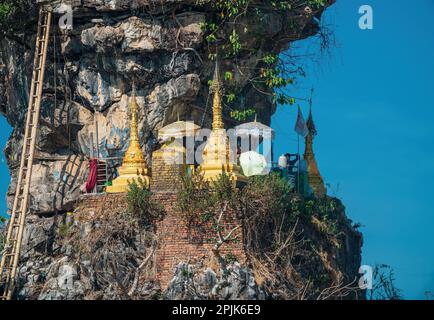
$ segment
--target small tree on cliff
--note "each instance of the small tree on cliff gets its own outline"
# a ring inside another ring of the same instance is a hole
[[[305,31],[310,35],[319,32],[321,28],[318,23],[318,18],[324,9],[334,1],[328,0],[278,0],[274,1],[252,0],[242,0],[238,1],[228,0],[196,0],[197,5],[206,7],[208,12],[206,20],[201,26],[205,34],[205,39],[208,45],[208,59],[215,60],[217,48],[223,54],[222,58],[231,60],[235,65],[235,69],[225,72],[224,77],[227,89],[225,103],[226,107],[231,110],[230,116],[240,122],[256,112],[251,106],[244,106],[243,93],[246,89],[239,85],[236,79],[244,78],[249,75],[247,85],[261,95],[268,96],[275,104],[288,105],[293,105],[296,99],[288,94],[287,87],[295,82],[296,78],[305,76],[303,69],[295,63],[294,58],[288,55],[278,54],[287,47],[287,43],[293,39],[290,35],[281,35],[276,39],[266,39],[252,45],[251,38],[262,39],[266,28],[260,28],[271,23],[268,19],[272,16],[276,20],[282,19],[289,28],[285,28],[301,39]],[[322,46],[329,43],[329,34],[325,32],[320,32]],[[248,70],[246,64],[238,64],[238,61],[244,61],[247,57],[252,61],[255,56],[256,60]]]
[[[139,220],[144,225],[151,225],[152,222],[162,217],[164,209],[161,205],[152,200],[151,193],[147,188],[143,180],[139,178],[138,181],[134,181],[129,184],[129,189],[127,195],[128,213],[133,217]]]
[[[229,228],[225,228],[225,223],[230,210],[232,213],[239,212],[239,200],[240,198],[238,190],[234,187],[228,176],[224,174],[211,184],[203,179],[203,174],[196,170],[191,176],[185,175],[181,176],[181,186],[178,195],[178,209],[184,217],[189,229],[201,233],[205,233],[206,238],[205,241],[213,241],[212,251],[224,273],[226,273],[226,260],[221,253],[221,249],[225,244],[237,241],[239,240],[239,232],[241,228],[241,224],[236,224]],[[212,235],[208,233],[212,230]]]

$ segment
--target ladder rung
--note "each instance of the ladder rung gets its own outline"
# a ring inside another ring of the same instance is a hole
[[[7,257],[13,256],[16,254],[14,253],[9,253],[4,255]]]

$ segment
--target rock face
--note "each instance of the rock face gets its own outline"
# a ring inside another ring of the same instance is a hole
[[[174,300],[190,300],[205,299],[234,300],[262,300],[269,297],[265,291],[257,285],[252,269],[246,266],[242,266],[237,262],[230,264],[227,269],[228,273],[226,277],[218,276],[215,271],[209,268],[198,274],[195,274],[193,266],[183,262],[178,265],[174,272],[174,276],[168,287],[165,295],[167,299]]]
[[[140,110],[140,133],[144,150],[149,160],[150,153],[158,147],[156,139],[157,129],[177,119],[178,114],[182,119],[192,120],[205,127],[209,126],[210,109],[207,104],[208,92],[207,82],[211,77],[213,62],[209,61],[204,32],[200,25],[216,12],[210,5],[198,6],[195,1],[167,0],[105,1],[73,1],[73,29],[63,34],[55,27],[49,48],[36,160],[31,185],[31,211],[40,214],[70,210],[87,176],[87,158],[95,156],[98,150],[100,157],[121,157],[127,146],[128,128],[128,105],[133,79],[135,79]],[[238,22],[244,28],[240,40],[243,47],[254,48],[254,52],[241,53],[237,58],[238,69],[230,58],[221,62],[223,71],[232,71],[235,85],[240,91],[246,106],[256,109],[259,119],[268,124],[275,108],[270,96],[259,93],[247,80],[258,75],[259,59],[269,52],[278,53],[288,47],[288,39],[295,40],[307,37],[318,31],[317,19],[323,10],[307,15],[303,5],[289,16],[272,10],[263,12],[260,25],[251,21],[248,14]],[[19,163],[32,67],[35,32],[31,27],[20,37],[22,44],[7,37],[0,39],[0,111],[12,126],[13,131],[5,150],[12,177],[8,199],[10,208]],[[36,27],[36,9],[32,8],[26,16],[16,17],[31,22]],[[237,123],[226,112],[225,121],[228,127]],[[55,14],[55,22],[61,17]]]
[[[285,227],[290,233],[280,233],[284,241],[269,250],[261,237],[269,235],[265,226],[257,233],[262,247],[255,247],[254,251],[247,251],[248,247],[252,248],[252,242],[239,243],[248,257],[246,261],[237,260],[231,249],[237,246],[225,244],[224,264],[218,260],[210,249],[195,255],[185,247],[183,256],[172,255],[170,259],[175,262],[169,270],[163,270],[162,256],[168,252],[167,241],[158,231],[161,225],[147,222],[138,223],[137,217],[128,212],[127,200],[117,197],[85,196],[72,214],[57,214],[50,217],[30,216],[25,229],[19,272],[19,282],[16,299],[60,300],[101,299],[169,299],[173,300],[234,299],[347,299],[364,298],[363,292],[357,288],[358,271],[361,261],[362,236],[345,216],[345,209],[337,199],[329,199],[334,206],[331,212],[334,223],[330,224],[331,215],[327,218],[300,217]],[[285,213],[286,220],[297,212],[301,207],[295,206]],[[180,214],[167,207],[161,219],[167,219],[167,215]],[[166,285],[162,280],[162,271],[168,271],[170,280]],[[100,205],[93,207],[91,201],[97,201]],[[185,222],[180,219],[178,224],[180,229]],[[181,234],[178,239],[180,244],[185,239]],[[280,251],[276,256],[274,250]]]
[[[308,217],[293,236],[302,234],[306,239],[296,258],[289,274],[258,264],[253,258],[247,266],[231,260],[224,269],[203,262],[180,261],[167,288],[161,288],[155,274],[157,266],[154,248],[155,233],[129,219],[126,210],[116,210],[117,201],[110,205],[101,219],[82,214],[90,220],[75,218],[81,211],[75,205],[88,174],[87,160],[98,155],[104,158],[120,158],[126,150],[129,133],[129,98],[135,81],[139,111],[139,128],[143,149],[149,162],[151,153],[159,147],[156,137],[159,129],[177,119],[190,120],[204,127],[210,127],[209,82],[215,65],[209,58],[208,44],[202,24],[220,12],[211,5],[199,6],[196,0],[74,0],[73,29],[63,33],[56,30],[51,39],[48,57],[36,158],[34,165],[30,193],[32,214],[27,217],[19,270],[20,282],[16,293],[18,299],[248,299],[333,297],[333,292],[314,293],[305,297],[306,290],[317,290],[330,281],[336,285],[356,279],[360,261],[361,235],[353,228],[340,203],[334,211],[337,224],[329,225],[316,216]],[[243,16],[237,21],[241,46],[252,50],[241,50],[236,59],[221,59],[221,70],[232,72],[232,82],[224,85],[236,87],[241,98],[224,109],[224,120],[227,128],[238,124],[229,114],[230,109],[254,108],[260,121],[268,125],[276,107],[270,95],[259,92],[249,81],[260,74],[262,58],[271,53],[277,54],[288,48],[291,42],[316,34],[323,8],[312,12],[306,0],[292,0],[293,10],[286,15],[276,10],[264,10],[259,21],[253,18],[254,13]],[[5,150],[12,178],[8,194],[9,208],[15,191],[17,169],[19,165],[32,67],[35,30],[30,28],[19,37],[4,37],[0,39],[0,110],[14,129]],[[37,13],[34,7],[19,17],[35,26]],[[280,268],[280,260],[278,254],[273,264]],[[326,7],[335,1],[324,1]],[[74,210],[74,220],[69,212]]]

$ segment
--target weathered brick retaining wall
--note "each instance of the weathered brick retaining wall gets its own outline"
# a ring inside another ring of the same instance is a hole
[[[206,267],[206,261],[211,261],[212,253],[212,248],[215,243],[216,233],[209,225],[202,228],[188,227],[183,217],[176,209],[176,201],[177,197],[175,192],[155,192],[153,195],[154,200],[163,205],[165,209],[165,215],[163,219],[157,222],[156,228],[159,241],[159,246],[157,252],[157,278],[160,282],[163,289],[166,287],[173,275],[174,268],[182,261],[191,263],[204,262]],[[91,220],[108,213],[117,213],[124,212],[127,208],[126,194],[102,194],[100,195],[88,195],[82,196],[78,204],[78,213],[77,218],[81,220]],[[237,241],[226,244],[222,246],[221,251],[224,254],[230,253],[237,258],[238,261],[245,262],[246,258],[243,246],[242,232],[240,227],[234,234],[238,237]],[[240,224],[233,212],[228,212],[223,219],[223,235]]]

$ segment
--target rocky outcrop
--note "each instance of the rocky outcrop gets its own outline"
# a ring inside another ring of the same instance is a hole
[[[134,78],[137,85],[141,140],[148,159],[152,151],[158,147],[156,139],[157,130],[178,117],[193,120],[199,125],[209,126],[208,85],[213,64],[209,59],[202,23],[216,13],[210,5],[198,6],[196,1],[165,0],[105,1],[64,1],[73,4],[73,29],[63,34],[56,28],[49,49],[37,157],[31,185],[31,211],[38,214],[70,210],[87,176],[87,158],[95,156],[97,148],[101,157],[120,157],[125,150],[128,133],[128,102]],[[238,69],[232,59],[222,60],[222,69],[233,72],[234,86],[238,88],[245,105],[256,109],[259,119],[268,124],[275,107],[270,97],[257,91],[248,80],[257,75],[260,58],[271,52],[277,53],[288,47],[289,42],[307,37],[318,31],[318,21],[323,9],[307,14],[302,1],[293,1],[296,8],[287,15],[275,10],[264,10],[259,23],[248,14],[239,20],[242,47],[255,49],[239,54],[237,58]],[[19,37],[22,41],[15,41],[10,37],[2,38],[0,44],[0,111],[12,126],[13,131],[5,150],[12,177],[9,193],[9,207],[15,188],[16,172],[19,164],[24,122],[27,105],[33,58],[34,29],[28,28]],[[28,21],[34,28],[37,14],[34,8],[14,18]],[[236,124],[226,111],[225,122],[229,126]],[[61,16],[55,15],[55,22]],[[233,108],[244,107],[235,104]]]
[[[246,266],[242,266],[237,262],[230,264],[227,269],[227,276],[218,276],[214,270],[207,268],[200,273],[196,273],[195,267],[184,262],[178,265],[174,271],[174,275],[166,291],[166,298],[172,300],[187,300],[208,299],[231,300],[251,300],[264,299],[268,297],[267,293],[257,285],[252,269]]]
[[[280,235],[282,243],[274,243],[271,251],[261,237],[270,237],[265,227],[256,234],[260,241],[259,246],[253,248],[250,242],[240,243],[247,256],[247,261],[237,261],[232,249],[237,245],[224,244],[224,248],[228,249],[224,255],[225,265],[221,264],[209,249],[197,254],[185,248],[183,256],[171,256],[171,260],[180,262],[171,265],[170,270],[163,270],[162,257],[168,251],[167,241],[158,230],[162,224],[138,223],[137,218],[129,213],[126,198],[97,196],[83,198],[74,213],[44,217],[30,216],[25,231],[19,273],[19,286],[15,297],[19,299],[62,300],[95,299],[169,299],[173,300],[234,299],[349,299],[364,298],[363,292],[357,288],[358,271],[361,261],[362,236],[345,216],[344,207],[337,199],[328,199],[333,206],[326,216],[314,215],[305,217],[298,204],[285,214],[286,219],[297,214],[298,219],[286,226],[287,230]],[[162,220],[173,214],[180,217],[180,213],[173,212],[171,207],[167,207]],[[163,284],[161,275],[167,271],[172,276],[168,284]],[[178,239],[180,243],[185,240],[179,231]],[[180,230],[184,222],[179,217],[178,223]],[[173,218],[166,221],[173,224]],[[274,250],[280,251],[276,256]]]
[[[156,245],[164,245],[164,239],[156,239],[156,231],[139,223],[118,205],[122,202],[117,199],[101,212],[90,212],[75,206],[88,172],[87,159],[95,156],[120,158],[126,150],[129,132],[128,106],[134,80],[137,87],[140,139],[149,163],[151,153],[158,147],[157,130],[180,117],[206,127],[210,125],[210,115],[208,81],[211,77],[214,63],[209,60],[208,44],[202,24],[219,12],[211,5],[199,6],[195,0],[97,0],[74,1],[73,29],[65,33],[56,32],[50,44],[38,141],[30,192],[31,215],[27,218],[20,264],[17,299],[278,299],[294,298],[303,299],[337,297],[335,289],[355,280],[360,263],[361,235],[346,217],[342,204],[336,199],[326,199],[333,209],[325,214],[291,211],[298,223],[288,225],[285,235],[295,243],[283,241],[286,257],[281,260],[280,249],[271,244],[270,231],[273,224],[266,220],[256,229],[257,245],[252,251],[252,237],[247,262],[229,261],[224,267],[205,261],[180,261],[168,286],[161,287],[156,275],[158,257]],[[278,10],[264,9],[259,20],[249,13],[236,20],[242,49],[235,59],[221,59],[221,71],[231,71],[232,82],[226,86],[236,87],[241,100],[225,104],[224,119],[226,126],[230,127],[238,123],[229,115],[229,109],[241,109],[247,106],[256,110],[259,121],[268,125],[276,106],[271,97],[253,86],[249,80],[259,75],[262,57],[270,53],[280,53],[294,41],[316,34],[322,11],[334,0],[324,1],[326,6],[313,12],[307,5],[312,1],[292,0],[293,10],[284,14]],[[20,158],[32,65],[35,29],[29,28],[18,37],[4,37],[0,39],[0,110],[14,129],[5,150],[12,177],[8,195],[9,207],[16,188],[16,176]],[[18,17],[35,25],[36,12],[34,8]],[[263,243],[267,250],[274,249],[274,260],[267,262],[268,252],[261,252]],[[358,291],[356,287],[351,293],[339,292],[341,298]]]

